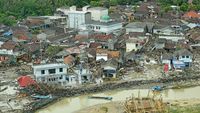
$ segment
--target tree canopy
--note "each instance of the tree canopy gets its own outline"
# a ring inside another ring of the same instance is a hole
[[[188,0],[157,0],[160,4],[162,9],[166,11],[169,11],[169,6],[172,5],[180,6],[180,10],[183,11],[196,10],[196,11],[200,10],[200,0],[193,0],[191,4],[188,3]]]
[[[110,6],[121,5],[131,5],[135,4],[140,1],[144,1],[142,0],[0,0],[0,23],[3,23],[7,25],[12,25],[17,22],[15,21],[24,18],[28,16],[50,15],[51,15],[55,12],[56,8],[64,6],[70,6],[75,5],[78,7],[82,7],[86,5],[97,6],[103,6],[109,8]],[[162,8],[167,11],[170,10],[169,6],[172,5],[179,5],[181,10],[183,11],[194,10],[200,10],[200,0],[193,0],[193,4],[188,4],[187,1],[189,0],[157,0],[161,5]]]
[[[134,2],[141,1],[139,0],[0,0],[0,23],[3,23],[7,25],[13,25],[16,21],[16,20],[24,18],[28,16],[50,15],[52,15],[56,9],[56,8],[64,6],[70,6],[75,5],[78,7],[82,7],[86,5],[97,6],[111,7],[110,6],[110,5],[127,4],[133,4]],[[16,18],[10,18],[11,16]]]

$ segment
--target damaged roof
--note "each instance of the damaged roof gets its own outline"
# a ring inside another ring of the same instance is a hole
[[[182,49],[174,52],[174,56],[192,56],[193,55],[189,50],[185,49]]]

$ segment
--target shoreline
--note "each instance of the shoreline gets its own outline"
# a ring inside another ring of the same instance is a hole
[[[64,98],[72,97],[76,97],[81,95],[90,94],[112,90],[123,89],[131,89],[129,88],[136,89],[148,89],[152,87],[152,86],[159,85],[165,88],[166,89],[176,88],[184,87],[192,87],[200,85],[199,79],[200,81],[200,76],[192,76],[188,77],[179,77],[167,79],[146,80],[139,80],[125,81],[115,82],[103,84],[99,86],[81,87],[77,88],[59,89],[50,93],[56,96],[52,99],[47,100],[39,102],[39,105],[38,102],[32,103],[33,104],[29,105],[30,109],[22,111],[25,113],[34,113],[40,109],[44,108],[63,99]],[[177,84],[179,84],[178,87],[177,86]]]
[[[123,107],[124,101],[114,101],[116,102],[111,102],[100,104],[95,105],[85,108],[78,110],[72,113],[101,113],[105,110],[101,108],[107,108],[108,112],[106,113],[123,113],[124,111],[124,105]],[[182,107],[187,107],[185,108],[192,106],[200,105],[200,99],[194,99],[188,100],[183,99],[179,100],[164,100],[163,99],[164,103],[168,103],[167,106],[168,109],[170,109]]]

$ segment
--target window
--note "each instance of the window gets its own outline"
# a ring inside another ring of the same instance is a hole
[[[49,74],[55,74],[56,72],[56,70],[54,69],[49,69],[48,72],[49,70]]]
[[[66,80],[69,81],[69,77],[66,77]]]
[[[63,72],[63,68],[59,68],[59,72]]]
[[[45,74],[45,70],[41,70],[41,74]]]
[[[189,58],[189,56],[186,56],[186,58]]]
[[[62,75],[58,78],[63,79],[63,75]]]
[[[185,58],[185,56],[182,56],[182,58]]]
[[[96,29],[100,29],[100,27],[98,26],[96,26]]]

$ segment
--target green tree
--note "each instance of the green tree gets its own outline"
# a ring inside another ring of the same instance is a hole
[[[184,11],[188,11],[189,5],[187,3],[184,3],[180,6],[180,10]]]
[[[168,5],[169,6],[164,7],[164,11],[167,12],[173,9]]]
[[[110,5],[113,6],[117,5],[118,4],[117,0],[110,0]]]
[[[92,1],[91,0],[90,5],[96,7],[100,5],[98,1]]]
[[[198,9],[197,5],[190,4],[189,6],[189,10],[198,10]]]
[[[46,48],[46,52],[50,58],[51,57],[52,57],[60,51],[62,50],[62,47],[58,46],[48,46],[47,50]]]

